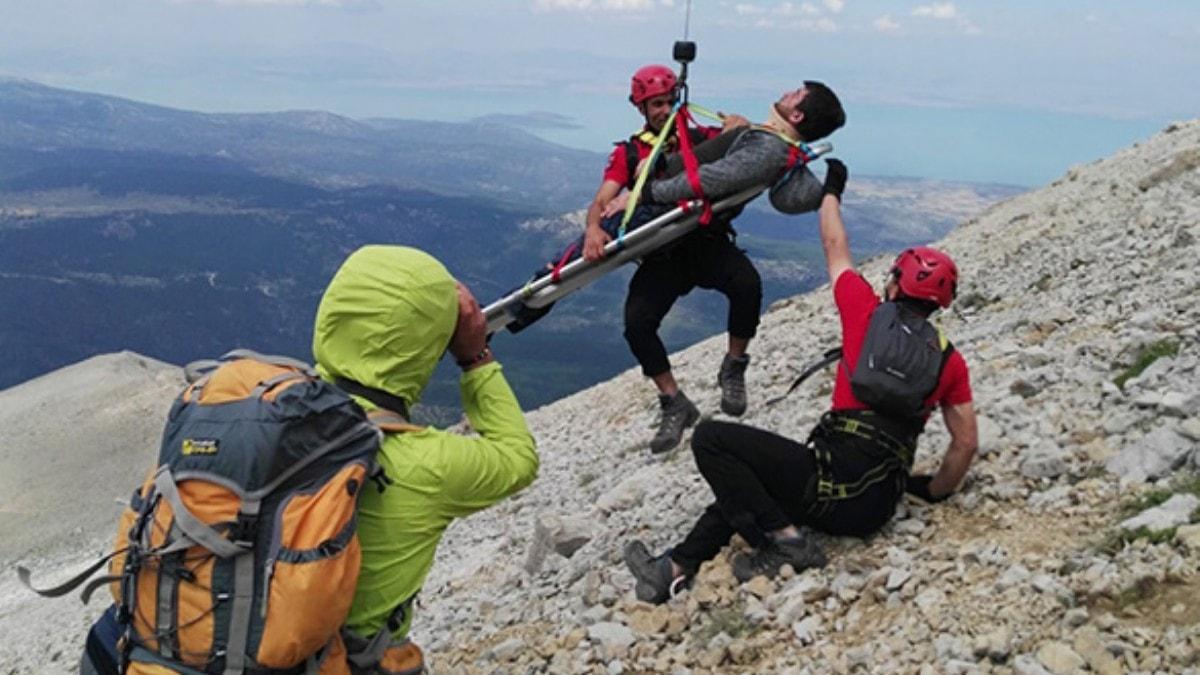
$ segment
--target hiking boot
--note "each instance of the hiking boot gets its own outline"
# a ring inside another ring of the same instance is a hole
[[[718,384],[722,393],[720,407],[723,413],[733,416],[740,416],[746,411],[747,401],[744,375],[750,361],[749,354],[736,357],[726,354],[721,365],[718,376]]]
[[[743,583],[757,576],[775,577],[784,564],[790,564],[797,573],[809,568],[825,566],[827,559],[810,534],[802,533],[799,538],[782,539],[767,544],[748,554],[740,554],[734,557],[732,564],[734,576]]]
[[[624,561],[637,582],[635,588],[635,595],[641,601],[656,604],[663,603],[691,584],[692,576],[687,574],[676,576],[672,575],[672,566],[669,554],[670,550],[659,556],[652,556],[641,540],[633,540],[626,545],[624,551]]]
[[[681,439],[684,429],[695,424],[700,419],[700,412],[682,391],[677,391],[674,396],[660,394],[659,399],[661,410],[661,415],[657,432],[650,443],[651,453],[658,454],[670,450],[678,445]]]

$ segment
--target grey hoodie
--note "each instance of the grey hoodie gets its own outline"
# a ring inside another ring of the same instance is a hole
[[[807,167],[800,167],[781,183],[776,184],[788,161],[790,145],[770,131],[752,127],[731,131],[696,146],[695,153],[700,164],[699,170],[701,189],[711,202],[755,186],[770,186],[770,200],[773,207],[784,213],[793,214],[817,210],[823,194],[822,184]],[[657,203],[672,203],[696,197],[685,172],[668,178],[654,181],[648,186],[650,198]],[[668,175],[681,168],[682,160],[677,154],[671,157],[666,171]]]

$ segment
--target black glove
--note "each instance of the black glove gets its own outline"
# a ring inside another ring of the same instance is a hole
[[[834,158],[825,159],[827,166],[827,170],[823,188],[823,194],[830,194],[836,197],[840,200],[848,178],[848,169],[842,161]]]
[[[940,496],[935,496],[931,494],[929,486],[933,478],[931,475],[911,475],[907,477],[905,491],[910,494],[932,504],[944,501],[950,497],[953,493]]]

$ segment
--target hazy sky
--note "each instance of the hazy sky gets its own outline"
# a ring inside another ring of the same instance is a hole
[[[555,113],[533,116],[538,132],[558,142],[599,150],[635,129],[639,119],[625,100],[630,72],[647,61],[670,62],[671,42],[683,36],[685,0],[489,0],[467,1],[302,0],[0,0],[0,75],[202,111],[261,111],[308,108],[350,115],[462,120],[489,114]],[[840,154],[863,171],[1036,184],[1054,178],[1074,163],[1095,159],[1158,130],[1168,121],[1200,115],[1200,1],[1123,2],[1030,0],[933,2],[866,0],[811,0],[804,2],[695,0],[689,30],[700,52],[690,71],[693,100],[760,120],[778,93],[804,79],[823,79],[843,96],[850,124],[833,138]]]

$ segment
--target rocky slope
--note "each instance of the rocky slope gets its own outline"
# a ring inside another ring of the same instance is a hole
[[[1186,479],[1200,462],[1200,122],[1173,125],[1155,138],[1103,161],[1076,169],[1044,189],[1006,201],[962,225],[939,244],[956,257],[964,275],[957,312],[946,315],[942,324],[970,363],[981,424],[981,453],[961,494],[935,507],[907,501],[894,521],[870,540],[823,538],[831,562],[826,568],[738,585],[731,576],[727,552],[703,568],[694,588],[659,608],[636,602],[619,550],[630,537],[644,538],[657,550],[678,541],[711,497],[685,447],[662,461],[650,461],[646,447],[658,403],[636,370],[529,414],[543,460],[540,478],[524,494],[451,527],[421,599],[415,638],[427,648],[434,673],[787,672],[1055,673],[1200,672],[1200,535],[1194,521],[1200,485]],[[767,408],[761,402],[784,391],[800,365],[837,340],[828,287],[773,305],[764,318],[748,377],[754,405],[743,421],[802,438],[829,402],[829,375],[814,377],[783,403]],[[33,600],[5,573],[0,588],[0,672],[69,672],[89,616],[73,598],[50,602]],[[29,384],[0,393],[5,428],[68,428],[62,418],[123,403],[116,391],[68,406],[49,395],[28,406]],[[46,541],[5,551],[5,568],[18,561],[67,570],[105,547],[109,527],[97,533],[49,531]],[[685,389],[706,411],[718,408],[715,377],[724,343],[718,336],[675,355],[676,373]],[[95,462],[73,461],[65,449],[2,445],[5,472],[53,456],[59,473],[89,471]],[[922,443],[917,466],[931,469],[948,439],[935,420]],[[86,480],[79,489],[98,505],[124,494],[129,486]],[[64,505],[43,503],[31,512],[54,514],[44,522],[76,522],[83,500]],[[29,522],[8,495],[6,538]],[[129,444],[150,443],[126,423],[107,428]],[[867,279],[882,280],[887,259],[863,264]],[[40,382],[69,391],[72,380],[59,371]],[[129,456],[128,474],[140,473],[144,459]],[[139,409],[155,428],[162,420],[151,408]],[[70,544],[75,554],[39,559]]]
[[[735,584],[725,554],[703,569],[694,588],[659,608],[637,602],[619,554],[624,541],[640,536],[658,550],[679,540],[711,497],[686,448],[663,462],[651,462],[645,447],[656,414],[654,394],[635,371],[531,413],[543,459],[542,475],[526,494],[452,528],[422,598],[417,632],[438,672],[1019,672],[1196,672],[1200,657],[1200,541],[1195,520],[1198,488],[1183,479],[1200,465],[1200,261],[1200,122],[1177,125],[1111,158],[1075,169],[1047,188],[1000,203],[956,230],[939,244],[958,259],[964,278],[957,307],[941,323],[970,362],[982,436],[980,455],[961,494],[938,506],[906,502],[892,523],[871,540],[826,539],[830,565],[782,580]],[[743,421],[801,438],[828,404],[830,376],[814,378],[776,407],[760,402],[783,391],[802,362],[836,340],[836,321],[827,288],[774,305],[764,318],[748,378],[756,403]],[[718,336],[675,356],[676,371],[686,391],[707,410],[717,409],[715,378],[724,340]],[[932,469],[948,440],[935,419],[923,440],[917,466]],[[1169,353],[1118,387],[1113,380],[1154,350]],[[1140,519],[1164,518],[1133,534],[1142,521],[1120,521],[1179,492]],[[868,280],[882,280],[888,260],[876,259],[862,266]]]

